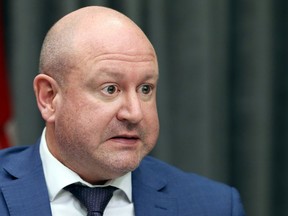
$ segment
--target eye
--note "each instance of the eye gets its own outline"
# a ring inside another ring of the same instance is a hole
[[[146,95],[150,94],[152,90],[152,86],[147,84],[145,84],[141,86],[140,88],[141,94],[142,92],[145,96]]]
[[[109,86],[105,86],[102,90],[105,94],[112,95],[118,92],[119,92],[119,90],[117,86],[115,85],[107,85]]]

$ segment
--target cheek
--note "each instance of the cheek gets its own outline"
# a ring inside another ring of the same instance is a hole
[[[158,116],[157,107],[155,102],[154,102],[150,104],[148,104],[142,108],[145,115],[145,117],[149,123],[154,122],[155,124],[153,125],[157,126],[159,124],[158,121]]]
[[[102,139],[102,135],[107,125],[109,117],[106,110],[102,109],[99,107],[92,106],[85,103],[67,103],[62,105],[61,112],[56,119],[55,124],[55,129],[58,136],[58,141],[63,144],[64,150],[65,152],[65,148],[74,148],[84,152],[88,149],[92,149],[97,148]],[[81,147],[81,149],[78,148]]]
[[[83,133],[83,135],[95,137],[97,134],[101,134],[115,115],[116,109],[115,111],[115,106],[111,106],[108,104],[87,98],[83,98],[79,97],[77,98],[73,97],[75,98],[69,102],[63,104],[61,114],[65,115],[65,119],[69,125],[77,130]]]
[[[157,109],[155,105],[154,105],[152,109],[146,109],[147,111],[145,113],[145,122],[147,129],[147,131],[149,131],[151,142],[156,142],[157,138],[158,138],[159,130],[159,122]]]

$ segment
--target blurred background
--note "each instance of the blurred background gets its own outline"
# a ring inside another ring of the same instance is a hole
[[[39,138],[44,126],[36,105],[32,85],[33,79],[38,71],[38,61],[41,44],[46,33],[53,23],[64,15],[78,8],[89,5],[104,5],[121,11],[137,23],[149,37],[158,54],[160,70],[160,82],[158,92],[158,103],[161,126],[161,135],[157,146],[151,154],[186,171],[194,172],[236,187],[240,191],[247,214],[252,216],[288,216],[288,210],[288,103],[288,0],[282,0],[165,0],[71,0],[67,1],[51,0],[2,0],[1,5],[0,79],[0,133],[3,147],[8,144],[3,137],[5,132],[9,137],[9,145],[22,145],[33,144]]]

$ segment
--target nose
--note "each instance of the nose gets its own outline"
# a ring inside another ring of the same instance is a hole
[[[143,118],[142,104],[137,94],[137,92],[133,93],[131,93],[125,97],[123,97],[122,101],[121,106],[117,114],[117,119],[121,121],[126,121],[130,123],[135,124],[139,123]]]

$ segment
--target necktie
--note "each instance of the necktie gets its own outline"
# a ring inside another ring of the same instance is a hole
[[[113,193],[116,189],[116,188],[111,186],[105,187],[99,187],[91,188],[83,185],[75,184],[71,184],[64,188],[66,190],[71,192],[87,209],[87,216],[102,216],[105,208],[112,197]]]

